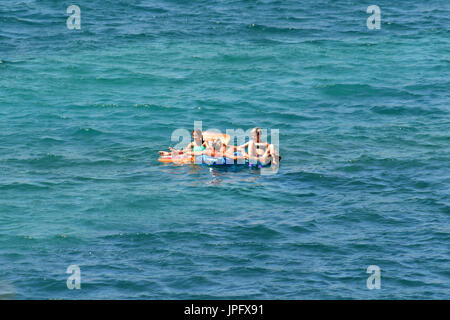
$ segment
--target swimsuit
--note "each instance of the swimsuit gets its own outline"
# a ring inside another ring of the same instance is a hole
[[[201,151],[205,150],[206,149],[204,145],[200,145],[202,146],[193,146],[193,150],[194,152]]]

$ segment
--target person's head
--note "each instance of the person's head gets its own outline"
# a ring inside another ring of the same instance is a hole
[[[201,140],[203,144],[203,138],[202,131],[199,129],[194,129],[192,132],[192,136],[194,140],[195,141],[199,141]]]
[[[253,140],[256,140],[254,141],[259,142],[262,132],[262,130],[258,127],[256,127],[252,129],[251,132]]]
[[[219,138],[213,141],[215,142],[212,143],[212,147],[216,152],[220,152],[221,148],[222,150],[223,143],[221,139]]]

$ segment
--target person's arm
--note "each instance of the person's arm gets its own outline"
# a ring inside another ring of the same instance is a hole
[[[214,150],[211,146],[207,145],[207,147],[203,152],[202,150],[203,154],[209,155],[207,156],[212,156],[214,151]]]
[[[239,148],[237,147],[231,147],[227,149],[224,155],[226,157],[235,160],[241,159],[245,159],[246,157],[243,153],[243,156],[238,156],[234,155],[235,149],[235,148]]]
[[[247,142],[241,145],[236,147],[238,149],[236,150],[242,151],[240,152],[244,155],[243,156],[247,158],[248,156],[247,151],[246,153],[245,148],[247,148],[249,144],[249,142]]]
[[[226,157],[231,159],[236,160],[238,157],[234,155],[234,150],[230,148],[228,149],[227,149],[224,155]]]
[[[244,149],[248,147],[249,141],[239,146],[237,146],[237,148],[241,148]]]
[[[193,148],[194,144],[192,141],[183,151],[183,152],[188,153],[193,151]]]
[[[182,150],[177,150],[170,147],[169,149],[173,152],[176,153],[181,154],[185,153],[189,153],[190,150],[192,150],[193,145],[192,141],[187,147]]]

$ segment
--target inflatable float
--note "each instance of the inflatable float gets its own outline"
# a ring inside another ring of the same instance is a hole
[[[178,155],[176,156],[161,156],[158,161],[163,163],[184,164],[192,164],[212,166],[226,166],[247,165],[252,168],[259,168],[263,167],[270,166],[270,162],[267,164],[261,164],[258,160],[258,162],[254,164],[250,163],[246,158],[244,162],[225,157],[215,157],[204,155],[194,157],[192,156]],[[235,152],[234,155],[237,156],[241,156],[241,152]]]
[[[181,155],[176,155],[160,156],[158,161],[163,163],[186,164],[195,164],[213,166],[224,166],[243,165],[245,164],[251,167],[260,168],[264,166],[270,166],[270,163],[263,165],[258,162],[257,164],[250,164],[247,158],[244,162],[235,160],[230,158],[222,157],[213,157],[206,155],[196,156],[180,154]],[[215,140],[219,138],[226,144],[228,144],[230,140],[230,136],[227,134],[204,131],[203,133],[202,131],[204,142],[205,140],[208,144]],[[237,156],[242,156],[241,152],[235,152],[234,155]]]

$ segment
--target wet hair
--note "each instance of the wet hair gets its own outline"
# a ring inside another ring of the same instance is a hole
[[[194,129],[191,134],[192,134],[193,136],[194,132],[198,134],[197,135],[201,137],[202,143],[203,145],[204,141],[202,131],[199,129]]]

